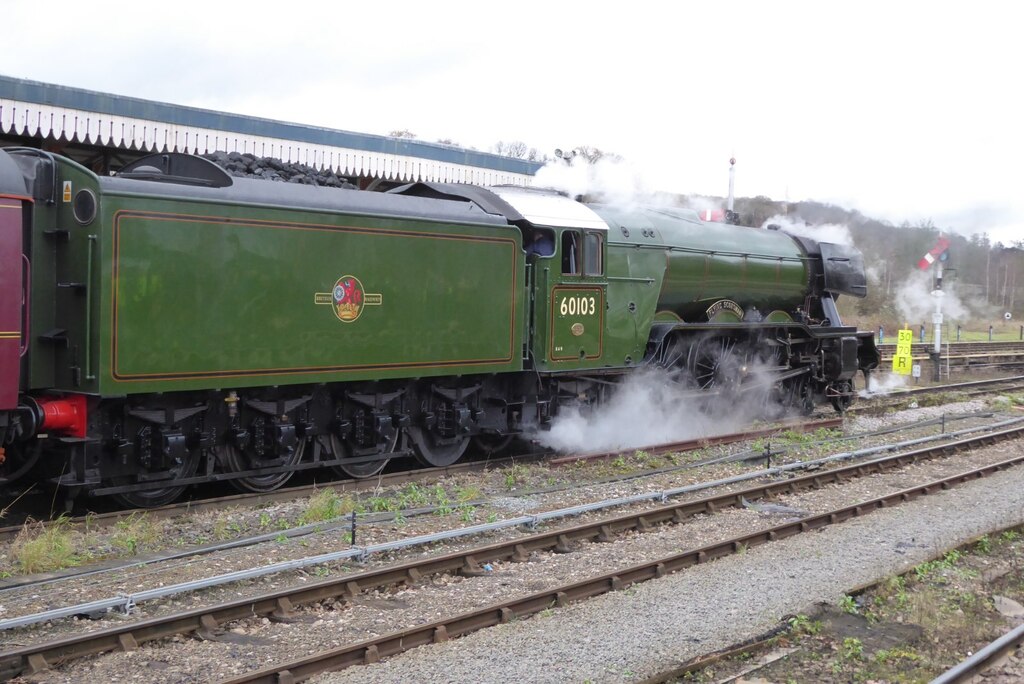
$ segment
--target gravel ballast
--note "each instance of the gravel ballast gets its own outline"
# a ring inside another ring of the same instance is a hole
[[[1022,453],[1024,442],[1013,441],[946,458],[924,460],[893,473],[873,475],[779,499],[772,504],[702,516],[682,525],[660,526],[642,535],[627,534],[607,544],[583,544],[570,554],[536,554],[530,563],[494,563],[494,571],[481,578],[437,576],[411,586],[365,594],[357,598],[304,607],[295,623],[279,624],[257,617],[226,625],[224,638],[206,642],[183,636],[146,644],[138,650],[84,659],[30,678],[42,682],[114,681],[125,682],[180,682],[217,681],[237,674],[489,605],[500,598],[524,595],[718,541],[805,514],[822,512]],[[622,596],[601,599],[575,623],[564,616],[587,606],[573,606],[435,648],[420,649],[383,665],[325,676],[340,681],[488,681],[511,674],[532,681],[636,681],[641,672],[661,670],[777,625],[780,615],[808,611],[819,591],[815,573],[839,574],[833,569],[808,571],[800,566],[779,575],[785,565],[772,557],[769,571],[754,570],[729,590],[716,575],[730,560],[687,571],[673,580],[701,572],[705,582],[739,603],[738,608],[700,584],[647,599],[655,608],[640,604],[633,611],[621,607]],[[873,539],[910,566],[939,550],[912,533],[887,534],[886,529],[900,529],[900,519],[872,520],[882,512],[847,525],[877,524]],[[552,493],[542,508],[626,494],[642,483],[642,489],[661,484],[644,479]],[[160,612],[247,595],[278,585],[281,577],[190,596],[155,608]],[[932,497],[924,502],[926,515],[949,509],[952,521],[937,515],[927,523],[956,537],[971,518],[959,512],[974,504],[951,505]],[[533,643],[562,643],[564,631],[589,640],[607,657],[596,657],[577,645],[546,653],[541,646],[535,659],[519,662],[507,655],[538,648]],[[885,555],[855,550],[830,553],[863,561],[861,573],[885,576],[892,561]],[[86,625],[74,621],[6,635],[11,646],[49,636],[55,627],[80,630]],[[645,622],[679,636],[643,655],[633,642],[644,642]],[[800,599],[801,605],[789,609],[764,602],[758,588],[771,587],[772,595]],[[547,678],[543,669],[551,658],[576,664]],[[479,663],[464,666],[464,659],[495,659],[494,672],[478,676]],[[842,591],[863,582],[827,582],[834,600]],[[968,486],[977,490],[976,501],[986,502],[989,479]],[[618,593],[632,598],[625,605],[650,591],[646,584]],[[679,626],[660,625],[666,610],[677,615]],[[461,649],[480,642],[484,654],[463,655]],[[451,545],[409,554],[415,556],[453,550]],[[378,531],[386,536],[410,530],[386,526]],[[815,548],[827,536],[825,532],[809,535]],[[94,629],[124,618],[113,616],[93,624]],[[530,636],[531,630],[555,629],[553,635]],[[298,575],[288,582],[316,581],[314,576]],[[686,474],[686,479],[708,477],[709,472]],[[752,558],[766,551],[760,547],[743,556]],[[961,496],[962,486],[940,496]],[[581,625],[598,631],[588,638]],[[501,641],[510,634],[515,641],[510,646]],[[311,540],[309,551],[322,550]],[[428,516],[442,526],[446,519]],[[940,538],[942,548],[955,545]],[[717,616],[719,604],[728,612]],[[700,597],[710,597],[703,609]],[[741,615],[736,625],[726,624]]]
[[[784,616],[810,612],[819,601],[834,605],[845,591],[903,571],[989,531],[1024,523],[1024,495],[1019,468],[821,531],[752,549],[748,552],[536,617],[490,629],[447,643],[418,649],[381,663],[321,676],[320,682],[443,682],[520,680],[534,682],[634,682],[671,668],[695,656],[721,649],[775,627]],[[1021,445],[1017,442],[1004,451],[1020,453]]]

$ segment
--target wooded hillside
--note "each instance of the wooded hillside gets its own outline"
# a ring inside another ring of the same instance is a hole
[[[908,323],[912,328],[924,323],[930,328],[934,301],[931,296],[933,271],[924,272],[917,270],[917,263],[936,243],[940,232],[952,241],[944,267],[943,290],[947,293],[943,300],[946,322],[954,327],[958,322],[966,328],[987,329],[991,323],[998,329],[1015,329],[1024,322],[1024,238],[1009,245],[991,242],[986,234],[977,234],[967,237],[955,232],[955,226],[936,226],[930,220],[917,225],[904,224],[897,226],[865,216],[859,212],[816,202],[783,203],[762,197],[738,198],[734,205],[742,225],[758,227],[774,222],[787,229],[792,225],[823,241],[835,241],[836,226],[845,226],[853,243],[863,253],[869,276],[869,295],[863,300],[843,298],[839,306],[845,322],[874,330],[882,323],[889,331]],[[697,208],[707,198],[692,198],[688,203]],[[1006,323],[1005,312],[1011,312],[1012,319]]]

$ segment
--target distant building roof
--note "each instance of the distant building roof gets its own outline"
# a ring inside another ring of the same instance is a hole
[[[149,152],[177,151],[202,154],[217,151],[248,153],[333,170],[340,174],[400,181],[464,182],[485,185],[509,184],[527,185],[543,164],[435,143],[324,128],[170,104],[9,77],[0,75],[0,136],[15,136]]]

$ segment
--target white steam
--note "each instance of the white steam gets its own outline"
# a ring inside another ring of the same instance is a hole
[[[841,224],[827,224],[811,225],[801,221],[796,221],[790,217],[782,215],[776,215],[766,220],[762,226],[763,229],[772,224],[779,226],[781,230],[794,235],[811,238],[819,242],[823,242],[851,246],[855,245],[848,226]]]
[[[634,448],[723,434],[740,430],[765,412],[764,392],[756,391],[743,392],[739,401],[717,402],[718,408],[707,413],[708,396],[672,379],[664,370],[651,369],[637,372],[626,379],[607,403],[585,413],[573,408],[561,411],[548,431],[538,432],[530,437],[543,445],[564,452],[589,453]]]
[[[904,324],[924,323],[931,327],[932,314],[935,310],[935,298],[932,294],[934,276],[932,269],[911,271],[898,288],[895,295],[898,310]],[[971,311],[958,295],[955,282],[947,279],[943,284],[943,292],[941,306],[944,317],[948,320],[966,320],[971,317]]]
[[[536,173],[533,186],[544,188],[551,188],[567,193],[571,198],[581,195],[598,196],[606,203],[627,207],[637,204],[666,204],[668,200],[660,193],[655,193],[638,168],[624,159],[602,158],[591,164],[581,157],[573,157],[568,164],[562,160],[550,161]]]
[[[859,391],[858,395],[863,398],[888,394],[893,390],[901,388],[905,386],[907,382],[907,376],[894,373],[880,373],[876,372],[871,374],[868,387]]]
[[[687,197],[686,202],[688,207],[700,213],[711,211],[722,211],[724,208],[723,202],[719,199],[703,196],[692,195]]]

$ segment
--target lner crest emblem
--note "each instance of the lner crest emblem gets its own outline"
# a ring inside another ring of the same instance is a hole
[[[365,306],[382,305],[382,294],[366,293],[360,280],[351,274],[339,278],[329,293],[315,293],[315,303],[319,305],[330,305],[338,319],[346,323],[355,321],[359,318]]]

